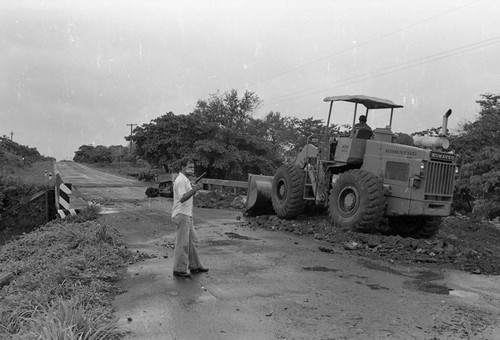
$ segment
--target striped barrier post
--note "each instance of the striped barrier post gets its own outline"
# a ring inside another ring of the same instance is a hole
[[[56,205],[58,214],[61,218],[65,218],[66,216],[73,215],[73,216],[77,214],[76,210],[70,208],[70,196],[69,196],[72,192],[72,183],[63,183],[61,178],[58,173],[56,176]]]

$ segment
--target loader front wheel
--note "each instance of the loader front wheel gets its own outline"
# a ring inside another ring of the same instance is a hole
[[[304,187],[304,174],[301,168],[294,164],[283,164],[277,171],[273,179],[271,195],[273,207],[278,217],[285,219],[294,219],[303,212],[306,204],[304,197],[303,199]]]
[[[386,200],[382,183],[376,176],[369,172],[357,169],[342,173],[331,190],[329,200],[329,212],[330,220],[338,227],[363,232],[375,231],[381,222],[385,212]]]

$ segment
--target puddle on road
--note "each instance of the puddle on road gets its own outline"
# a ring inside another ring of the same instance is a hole
[[[443,280],[444,276],[443,274],[430,271],[426,271],[428,270],[424,271],[419,271],[419,274],[416,278],[420,280],[429,281]]]
[[[432,271],[420,271],[418,275],[415,278],[415,280],[405,282],[404,285],[411,289],[418,290],[423,292],[444,295],[449,295],[452,290],[444,285],[432,283],[432,281],[442,280],[444,277],[441,273],[437,273]],[[391,268],[373,262],[367,261],[359,261],[367,268],[390,273],[403,276],[409,276]]]
[[[443,285],[435,284],[431,283],[431,282],[419,280],[416,280],[411,282],[407,282],[406,284],[420,291],[428,293],[432,293],[442,295],[449,295],[450,291],[452,291],[452,289],[450,289]]]
[[[377,284],[364,284],[368,287],[373,290],[390,290],[389,288],[382,286],[381,286]]]
[[[234,239],[251,240],[256,240],[256,239],[241,235],[240,235],[236,233],[230,232],[226,232],[225,234],[230,238]]]
[[[99,213],[100,214],[108,214],[119,213],[120,211],[119,209],[113,208],[108,208],[103,207],[99,208],[101,209]]]
[[[213,246],[224,246],[233,245],[235,242],[231,240],[210,240],[212,241],[208,241],[207,243]]]
[[[235,240],[259,240],[257,239],[245,236],[232,232],[226,232],[225,235],[230,238],[229,239],[215,240],[208,241],[209,244],[213,246],[225,246],[237,244]]]
[[[471,292],[464,291],[458,290],[450,290],[449,295],[451,295],[463,298],[477,299],[479,298],[478,294]]]
[[[395,274],[400,275],[404,275],[396,270],[383,265],[368,261],[364,260],[361,260],[360,263],[366,268],[380,271]]]
[[[339,270],[340,269],[335,269],[319,266],[314,266],[312,267],[303,267],[304,270],[309,271],[330,272],[338,272]]]
[[[447,287],[445,285],[432,283],[431,281],[441,280],[445,277],[440,273],[429,271],[421,271],[415,280],[405,282],[405,285],[409,287],[423,292],[436,294],[443,295],[450,295],[450,292],[454,290]]]

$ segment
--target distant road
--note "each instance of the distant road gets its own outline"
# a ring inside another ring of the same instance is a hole
[[[64,183],[70,183],[74,186],[81,188],[86,187],[121,187],[140,186],[144,186],[144,184],[134,179],[129,179],[100,171],[78,163],[64,161],[55,163],[54,168],[56,174],[59,173]]]
[[[120,200],[125,200],[129,201],[142,200],[146,198],[145,191],[147,186],[152,186],[154,183],[143,182],[133,179],[126,178],[100,171],[78,163],[72,162],[64,161],[55,163],[54,168],[55,173],[59,175],[64,183],[71,184],[72,188],[72,192],[70,196],[70,207],[73,209],[81,209],[86,208],[91,201],[102,203],[101,207],[102,211],[106,211],[105,202],[108,202],[116,197],[121,197]]]

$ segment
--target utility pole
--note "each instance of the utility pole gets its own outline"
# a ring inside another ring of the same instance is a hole
[[[131,124],[127,124],[125,125],[130,126],[131,129],[130,134],[130,155],[132,155],[132,147],[133,143],[132,141],[133,127],[138,125],[136,124],[135,124],[129,123]]]
[[[11,141],[13,141],[13,134],[14,134],[11,130],[10,136],[11,134]]]

